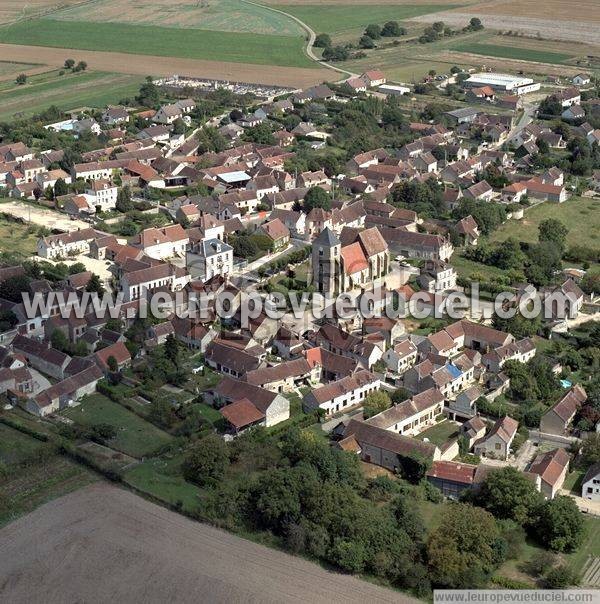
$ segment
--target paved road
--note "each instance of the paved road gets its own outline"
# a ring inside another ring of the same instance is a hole
[[[307,24],[295,16],[282,10],[274,8],[270,6],[258,3],[251,0],[242,0],[244,3],[256,6],[269,11],[281,14],[291,19],[297,23],[307,32],[308,36],[307,44],[305,51],[309,58],[315,61],[321,66],[328,68],[350,77],[357,77],[359,74],[337,67],[320,59],[314,52],[313,48],[316,36],[316,32]]]
[[[193,521],[149,502],[123,489],[101,482],[85,488],[49,503],[0,530],[0,601],[15,604],[94,602],[194,603],[198,602],[257,603],[304,602],[329,604],[333,601],[353,603],[405,603],[417,601],[401,594],[360,580],[354,577],[330,572],[310,562],[251,542],[217,529]]]

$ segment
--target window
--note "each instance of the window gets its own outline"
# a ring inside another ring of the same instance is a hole
[[[500,450],[501,448],[501,447],[500,443],[495,443],[495,448],[496,450]]]

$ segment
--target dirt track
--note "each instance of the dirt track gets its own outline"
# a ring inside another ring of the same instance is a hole
[[[86,61],[92,70],[140,75],[164,76],[175,74],[191,76],[299,87],[309,86],[332,78],[337,79],[336,74],[326,69],[296,68],[213,61],[156,56],[138,55],[124,53],[51,48],[22,45],[0,44],[0,57],[5,61],[36,63],[43,63],[53,67],[62,67],[66,58],[72,57],[76,59]]]
[[[310,562],[261,546],[205,525],[199,524],[107,483],[98,483],[51,502],[0,530],[0,601],[21,604],[80,602],[162,602],[215,602],[240,603],[302,602],[319,603],[344,602],[401,603],[418,601],[349,576],[331,573]]]

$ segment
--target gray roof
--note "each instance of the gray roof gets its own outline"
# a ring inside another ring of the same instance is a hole
[[[314,244],[320,245],[324,245],[330,247],[342,244],[338,238],[335,234],[329,227],[325,227],[314,241]]]
[[[222,253],[233,250],[232,247],[216,238],[208,239],[203,242],[203,255],[206,257],[210,257],[217,254]]]

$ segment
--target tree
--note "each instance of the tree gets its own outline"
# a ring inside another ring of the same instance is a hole
[[[123,213],[131,212],[134,208],[134,204],[131,198],[131,193],[130,188],[126,186],[122,188],[118,191],[116,203],[116,209]]]
[[[211,484],[223,477],[225,471],[229,462],[227,445],[222,438],[215,434],[211,434],[203,438],[193,445],[186,455],[182,465],[182,472],[185,479],[201,486]]]
[[[381,31],[382,33],[381,27],[377,24],[371,24],[366,27],[364,34],[373,40],[378,40],[381,36]]]
[[[24,85],[27,81],[27,75],[23,73],[20,73],[16,78],[16,80],[15,80],[18,85]]]
[[[366,397],[363,407],[363,410],[365,418],[369,418],[387,409],[391,406],[391,400],[389,396],[386,392],[380,390],[373,392]]]
[[[600,434],[594,433],[584,440],[581,449],[581,461],[585,468],[593,464],[600,462]]]
[[[72,69],[75,65],[75,60],[73,59],[66,59],[64,63],[64,68],[67,69]]]
[[[449,504],[444,513],[439,527],[432,532],[427,544],[427,556],[432,579],[435,584],[449,588],[476,588],[484,585],[495,568],[502,561],[498,559],[496,549],[500,535],[493,516],[483,509],[460,503]]]
[[[375,44],[372,38],[366,35],[364,35],[359,39],[359,44],[360,48],[366,49],[370,49],[375,48]]]
[[[572,552],[581,545],[584,535],[584,519],[574,500],[570,497],[560,495],[545,502],[541,507],[539,514],[539,520],[536,524],[535,534],[544,546],[554,551],[563,552]]]
[[[85,71],[87,68],[87,62],[83,61],[79,61],[72,70],[75,72]]]
[[[483,25],[480,19],[475,17],[473,17],[472,19],[471,17],[469,24],[469,28],[474,31],[480,30],[483,29]]]
[[[116,358],[112,355],[110,355],[107,359],[107,365],[110,371],[116,373],[118,370],[118,363]]]
[[[556,245],[564,252],[566,242],[566,238],[569,232],[568,228],[560,220],[549,218],[541,222],[538,227],[538,237],[540,242],[550,242]]]
[[[167,401],[163,399],[157,399],[151,403],[148,415],[148,419],[154,424],[166,429],[170,429],[177,419],[177,418],[172,405]]]
[[[395,37],[405,35],[406,31],[405,29],[400,27],[399,23],[396,21],[387,21],[384,25],[381,31],[381,35],[385,37]]]
[[[303,203],[303,210],[308,214],[314,208],[321,208],[325,210],[331,210],[331,197],[322,187],[310,187],[306,194]]]
[[[577,575],[572,571],[568,565],[563,563],[558,566],[551,569],[547,574],[545,578],[545,586],[550,589],[563,589],[578,584],[579,581]]]
[[[187,126],[183,119],[179,118],[178,118],[174,121],[173,126],[173,134],[180,135],[185,133],[187,129]]]
[[[338,45],[336,46],[330,46],[325,48],[323,52],[323,59],[331,61],[345,61],[349,59],[350,53],[346,47],[342,45]]]
[[[147,78],[145,83],[141,85],[138,95],[136,99],[141,105],[149,107],[155,107],[159,105],[160,101],[160,96],[159,91],[157,86],[153,83],[152,78]]]
[[[324,48],[331,47],[332,42],[331,38],[328,34],[324,33],[320,33],[315,37],[314,46],[318,48]]]
[[[50,337],[51,346],[56,349],[62,351],[67,351],[69,348],[69,341],[67,337],[64,332],[59,329],[54,329]]]
[[[60,178],[56,180],[54,187],[54,195],[57,197],[64,196],[62,195],[67,195],[69,191],[68,187],[64,179]]]
[[[590,294],[600,292],[600,268],[591,268],[587,270],[587,271],[581,282],[580,287],[585,293]]]
[[[331,549],[330,556],[344,571],[351,573],[359,573],[364,570],[367,554],[365,546],[360,542],[344,539],[337,539]]]
[[[173,334],[169,334],[165,341],[165,357],[170,360],[173,364],[177,366],[179,361],[179,344],[177,340]]]
[[[543,499],[536,489],[534,484],[515,468],[505,467],[491,472],[483,482],[478,492],[474,497],[474,501],[498,518],[514,520],[524,527],[535,522],[539,507]]]
[[[244,140],[260,144],[274,145],[275,141],[272,131],[268,123],[264,122],[255,126],[245,129],[243,136]]]
[[[105,289],[103,286],[99,276],[93,273],[86,287],[86,291],[89,292],[95,293],[99,296],[101,296],[105,293]]]

